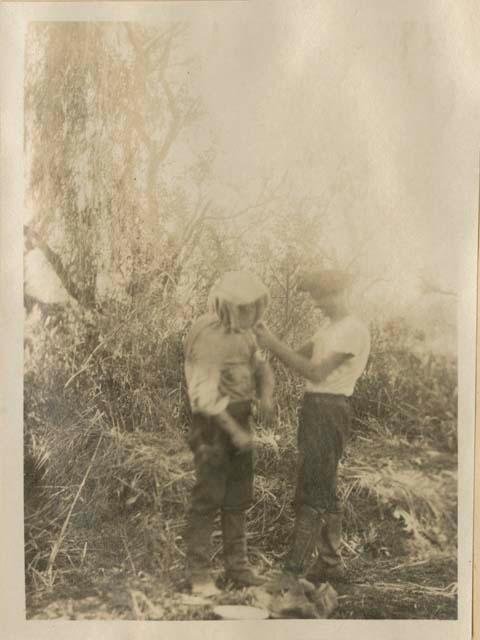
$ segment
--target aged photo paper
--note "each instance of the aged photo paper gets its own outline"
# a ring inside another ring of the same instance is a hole
[[[477,374],[476,379],[476,404],[475,421],[476,425],[475,436],[475,440],[474,503],[474,551],[473,564],[474,568],[473,583],[473,637],[477,638],[479,634],[480,616],[480,608],[478,604],[480,593],[480,574],[479,570],[480,542],[478,534],[480,523],[480,503],[478,487],[480,478],[478,461],[480,456],[480,443],[479,439],[480,427],[480,422],[478,414],[478,410],[480,394],[480,382]],[[477,293],[477,372],[479,364],[479,335],[478,328],[480,305],[480,301]],[[477,261],[477,292],[480,281],[480,273]],[[479,190],[479,216],[480,214],[480,188]]]
[[[473,1],[353,1],[161,0],[157,2],[4,2],[1,6],[1,134],[2,380],[0,636],[8,638],[105,637],[239,638],[266,633],[282,638],[471,638],[473,631],[474,501],[477,302],[480,135],[479,12]]]

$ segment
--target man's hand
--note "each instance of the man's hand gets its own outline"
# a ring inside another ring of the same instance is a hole
[[[265,348],[269,348],[274,340],[275,342],[275,338],[273,335],[264,323],[260,322],[254,326],[253,330],[257,338],[258,343],[260,347]]]
[[[217,423],[225,432],[229,434],[233,444],[238,450],[243,451],[250,450],[253,446],[253,438],[249,433],[243,430],[237,422],[226,410],[214,417]]]
[[[241,430],[239,430],[231,434],[232,442],[237,449],[241,451],[247,451],[253,447],[253,440],[252,436],[248,433]]]

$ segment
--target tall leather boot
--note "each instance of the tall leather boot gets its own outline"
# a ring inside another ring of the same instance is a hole
[[[246,515],[245,511],[222,511],[222,525],[224,552],[225,573],[227,578],[239,586],[254,586],[263,584],[265,580],[257,575],[253,569],[249,564],[247,554],[246,527]]]
[[[297,510],[294,533],[294,538],[292,546],[287,556],[284,568],[286,572],[298,575],[304,574],[305,566],[309,561],[314,548],[317,525],[319,514],[316,510],[306,505],[301,505]]]
[[[214,525],[214,519],[213,514],[201,514],[194,512],[190,512],[188,527],[186,534],[187,552],[187,563],[186,572],[193,594],[206,597],[219,594],[221,593],[215,584],[211,574],[211,562],[210,549],[211,537]]]
[[[320,519],[317,531],[316,546],[318,556],[315,563],[307,575],[307,579],[314,583],[333,581],[341,581],[345,578],[343,564],[339,552],[342,534],[342,512],[330,512],[322,515]]]

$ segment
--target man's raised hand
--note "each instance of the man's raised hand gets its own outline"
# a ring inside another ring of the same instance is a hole
[[[258,344],[262,348],[268,348],[274,338],[273,334],[272,334],[268,328],[263,322],[259,322],[254,326],[253,330],[256,336]]]

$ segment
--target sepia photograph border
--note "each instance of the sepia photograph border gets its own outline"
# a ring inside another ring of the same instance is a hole
[[[471,195],[471,210],[465,213],[464,244],[460,265],[461,280],[458,309],[459,412],[458,421],[459,450],[458,621],[388,620],[284,620],[229,622],[216,622],[32,621],[26,621],[23,558],[23,285],[23,219],[24,185],[23,149],[23,73],[25,34],[30,21],[153,21],[165,16],[175,2],[122,2],[4,3],[0,9],[2,101],[1,144],[1,258],[2,325],[1,380],[2,440],[0,459],[0,558],[0,637],[20,639],[29,638],[148,638],[152,637],[192,638],[243,638],[248,635],[255,637],[268,633],[277,638],[319,638],[323,636],[341,640],[355,635],[360,638],[461,639],[471,637],[472,597],[473,499],[474,454],[476,334],[478,230],[479,154],[479,130],[471,131],[470,146],[463,151],[471,160],[470,176],[464,176],[464,186]],[[194,19],[194,11],[225,10],[238,0],[211,0],[211,2],[182,2],[182,10],[189,19]],[[175,6],[176,16],[181,7]]]

